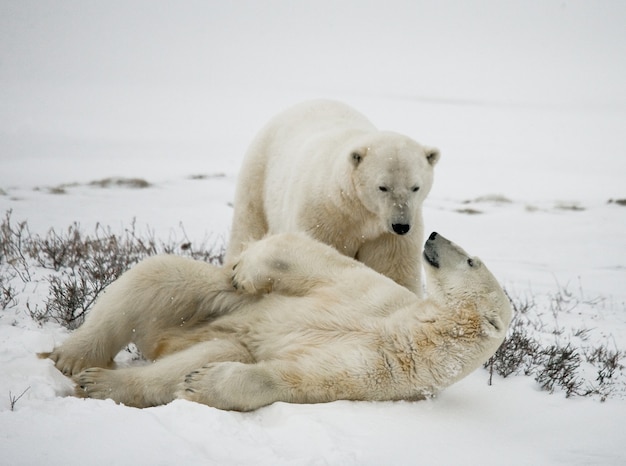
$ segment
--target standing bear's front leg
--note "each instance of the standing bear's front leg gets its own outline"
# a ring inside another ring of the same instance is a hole
[[[252,243],[240,254],[233,267],[233,284],[237,289],[251,293],[262,293],[277,292],[290,295],[302,296],[317,286],[335,283],[337,277],[345,268],[363,267],[363,265],[338,253],[334,248],[312,239],[303,233],[283,233],[267,237],[260,241]]]
[[[385,234],[376,239],[365,242],[359,249],[356,256],[357,260],[362,262],[377,272],[390,278],[400,285],[408,289],[421,298],[423,294],[421,263],[422,235],[420,231],[414,231],[402,237],[392,234]]]

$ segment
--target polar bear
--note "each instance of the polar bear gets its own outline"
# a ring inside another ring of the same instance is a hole
[[[260,239],[268,233],[304,232],[316,239],[332,246],[344,255],[358,260],[418,294],[422,295],[421,270],[421,246],[423,242],[422,204],[433,184],[433,168],[441,156],[437,149],[423,146],[401,134],[377,130],[362,114],[337,101],[317,100],[299,104],[272,119],[254,139],[243,162],[236,188],[233,217],[226,257],[227,264],[237,257],[247,242]]]
[[[75,380],[77,396],[113,400],[130,406],[145,407],[162,404],[181,398],[228,410],[249,411],[275,402],[316,403],[338,400],[416,400],[430,397],[483,364],[501,344],[511,319],[511,309],[507,297],[485,265],[439,234],[432,233],[425,246],[428,297],[426,301],[378,272],[301,233],[284,233],[251,244],[238,258],[234,270],[180,257],[164,255],[147,259],[124,274],[101,295],[83,325],[59,347],[41,357],[51,357],[58,369]],[[113,357],[131,340],[152,364],[113,369]]]

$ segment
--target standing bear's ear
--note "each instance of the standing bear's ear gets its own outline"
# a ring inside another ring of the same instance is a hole
[[[426,159],[431,166],[433,166],[439,161],[440,157],[440,153],[438,149],[433,147],[424,147]]]
[[[362,149],[360,149],[352,151],[350,155],[350,160],[354,167],[356,167],[361,163],[367,152],[366,148]]]

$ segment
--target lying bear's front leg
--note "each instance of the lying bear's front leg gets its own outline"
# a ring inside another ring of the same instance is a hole
[[[209,364],[191,372],[186,376],[177,393],[177,397],[205,404],[220,409],[242,411],[250,411],[279,401],[304,404],[329,402],[339,400],[379,400],[399,398],[390,385],[390,380],[370,380],[370,376],[376,378],[375,372],[365,367],[359,368],[358,363],[353,366],[345,366],[346,361],[332,357],[325,360],[313,361],[300,360],[296,361],[273,360],[250,364],[227,362]]]
[[[73,378],[76,384],[75,395],[81,397],[99,399],[111,399],[117,402],[130,406],[142,408],[165,403],[171,401],[172,397],[160,396],[158,401],[149,399],[146,395],[145,390],[145,385],[142,383],[141,370],[126,368],[127,369],[114,370],[95,367],[82,371]]]
[[[143,408],[165,404],[175,399],[175,393],[180,382],[183,378],[183,373],[189,371],[189,367],[179,368],[171,367],[169,371],[156,371],[155,364],[138,367],[132,367],[114,370],[94,367],[84,370],[72,378],[76,384],[75,393],[77,397],[100,399],[111,399],[117,403],[139,408]]]
[[[177,393],[177,397],[204,404],[224,410],[249,411],[265,406],[277,401],[288,401],[274,374],[258,364],[246,364],[235,362],[224,362],[220,363],[211,363],[191,372],[186,376]]]

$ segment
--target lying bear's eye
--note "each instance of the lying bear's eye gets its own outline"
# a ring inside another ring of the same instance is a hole
[[[470,267],[474,267],[474,262],[472,258],[469,258],[467,261],[467,262]]]
[[[417,192],[419,190],[419,186],[415,186],[412,188],[412,192]]]
[[[388,190],[388,188],[384,186],[379,186],[379,188],[378,189],[383,192],[387,192]]]

